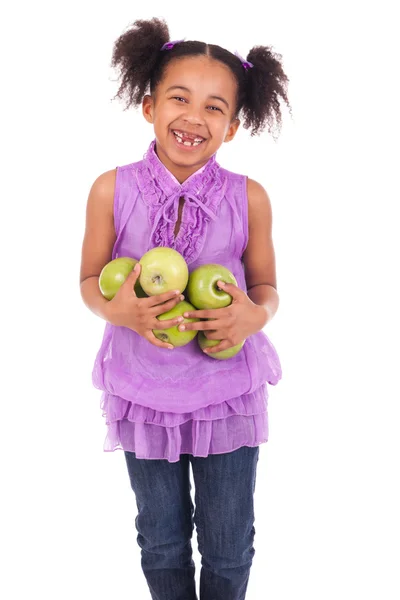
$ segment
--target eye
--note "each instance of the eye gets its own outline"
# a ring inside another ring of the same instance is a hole
[[[186,102],[186,100],[182,97],[173,97],[173,99],[177,99],[175,100]]]
[[[221,113],[224,111],[220,110],[222,109],[216,106],[210,106],[207,108],[209,108],[213,111],[211,112],[220,111]]]

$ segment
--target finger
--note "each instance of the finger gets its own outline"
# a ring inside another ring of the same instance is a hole
[[[123,285],[124,286],[126,287],[136,296],[134,289],[136,282],[139,277],[140,273],[140,267],[141,267],[139,263],[136,263],[136,264],[132,270],[128,275]]]
[[[178,296],[170,300],[161,304],[159,304],[149,309],[149,313],[152,317],[156,317],[162,314],[167,312],[172,309],[181,302],[184,297],[185,296]]]
[[[171,350],[174,349],[174,345],[163,342],[160,340],[150,331],[145,337],[150,343],[157,347]]]
[[[207,339],[212,340],[221,340],[222,335],[223,335],[221,331],[215,330],[209,330],[211,331],[206,331],[204,334]]]
[[[186,318],[216,319],[219,319],[229,315],[231,309],[228,306],[223,308],[215,309],[209,309],[199,310],[184,312],[183,315]]]
[[[227,349],[232,347],[227,340],[222,340],[220,343],[212,347],[203,349],[205,350],[202,351],[207,354],[213,354]]]
[[[235,285],[230,283],[226,283],[220,280],[218,280],[217,285],[225,292],[232,296],[232,298],[237,300],[242,299],[244,295],[245,296],[247,295],[242,289]]]
[[[146,301],[149,307],[151,307],[159,305],[164,303],[174,298],[178,298],[179,299],[182,294],[179,290],[171,290],[173,291],[165,292],[165,293],[152,296],[149,297]]]
[[[207,320],[203,321],[186,322],[184,323],[178,327],[179,331],[192,330],[204,331],[207,330],[215,330],[216,326],[216,325],[213,321],[211,322]]]
[[[163,320],[155,319],[152,328],[154,330],[161,330],[168,329],[172,327],[177,326],[182,321],[182,317],[180,316],[173,319],[165,320]]]

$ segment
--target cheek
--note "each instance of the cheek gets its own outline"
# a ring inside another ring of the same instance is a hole
[[[164,105],[161,110],[155,112],[155,122],[167,125],[176,119],[182,111],[181,111],[180,107],[173,104],[168,105]]]
[[[231,123],[230,120],[224,117],[225,118],[215,119],[213,123],[213,128],[214,134],[219,136],[223,138],[227,135]]]

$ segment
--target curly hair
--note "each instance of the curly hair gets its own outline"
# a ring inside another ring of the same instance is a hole
[[[237,82],[237,100],[235,116],[243,119],[243,127],[251,130],[251,135],[260,134],[266,127],[275,139],[274,131],[280,132],[282,116],[279,98],[283,99],[291,114],[291,109],[287,96],[287,85],[289,80],[283,70],[281,55],[274,52],[271,47],[254,46],[245,58],[255,66],[249,69],[244,69],[241,60],[234,54],[220,46],[197,41],[184,41],[175,45],[171,50],[161,51],[162,46],[169,41],[169,31],[165,20],[155,18],[148,20],[136,20],[114,43],[111,66],[119,70],[120,87],[114,98],[126,99],[125,110],[140,105],[145,94],[154,93],[164,74],[166,67],[171,61],[190,56],[207,56],[224,64],[231,70]]]

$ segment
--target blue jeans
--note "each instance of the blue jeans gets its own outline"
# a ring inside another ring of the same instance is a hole
[[[138,512],[135,522],[138,533],[137,540],[141,550],[141,564],[153,600],[197,600],[194,575],[195,567],[192,557],[191,539],[195,523],[202,566],[200,577],[200,600],[244,600],[254,553],[253,542],[255,533],[254,522],[254,494],[259,448],[242,447],[233,452],[201,458],[186,454],[181,455],[179,462],[170,463],[166,460],[137,459],[134,453],[125,451],[125,456],[132,489],[135,493]],[[195,491],[195,512],[190,493],[189,464],[191,462]]]

